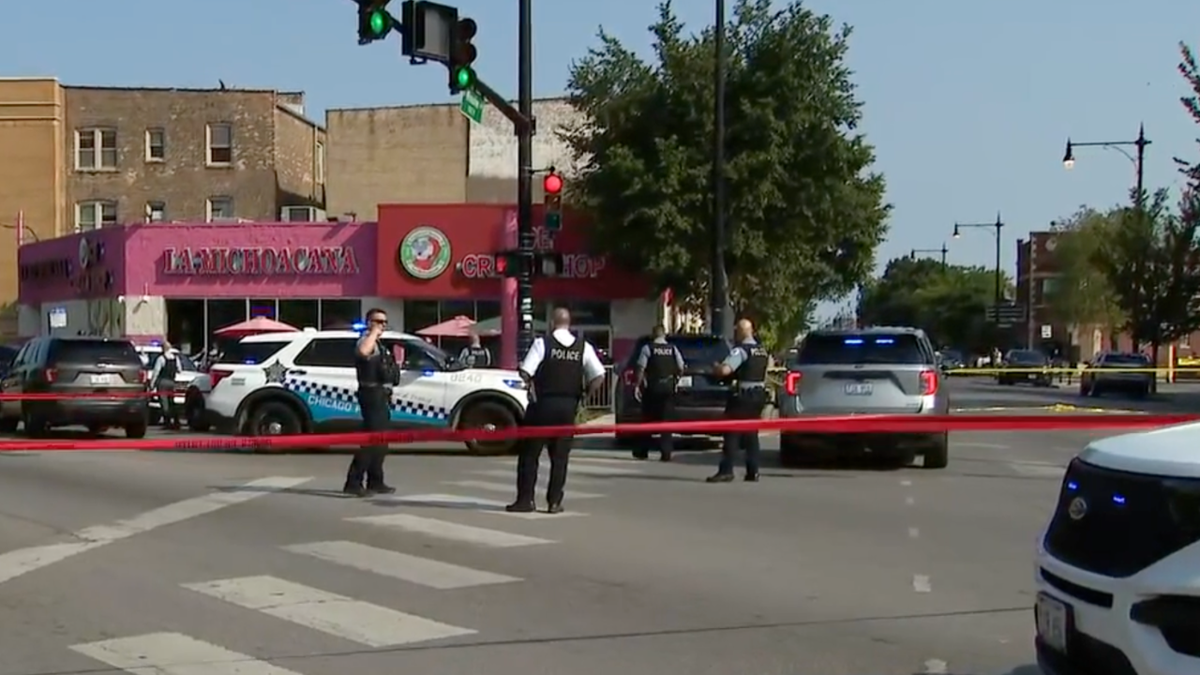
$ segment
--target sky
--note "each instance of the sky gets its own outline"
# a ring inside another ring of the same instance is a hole
[[[1177,71],[1179,42],[1200,43],[1200,2],[1189,0],[1012,0],[996,2],[953,0],[810,0],[806,6],[855,27],[849,58],[865,108],[864,132],[877,149],[877,167],[888,179],[888,201],[894,205],[887,242],[878,253],[879,264],[916,249],[950,248],[950,263],[993,266],[994,244],[989,232],[977,229],[952,240],[953,223],[1004,221],[1003,266],[1012,275],[1017,239],[1075,211],[1080,205],[1109,206],[1121,201],[1134,180],[1133,164],[1116,151],[1080,147],[1072,172],[1060,164],[1066,141],[1133,141],[1142,122],[1152,143],[1145,159],[1147,187],[1180,187],[1172,156],[1200,159],[1199,131],[1178,101],[1189,92]],[[445,71],[436,66],[411,67],[399,54],[398,40],[358,47],[352,0],[57,0],[53,3],[9,2],[2,17],[5,37],[0,43],[0,76],[53,76],[74,85],[213,87],[222,79],[228,86],[306,91],[310,117],[321,121],[325,109],[446,102]],[[646,28],[656,16],[653,0],[534,0],[535,96],[562,95],[571,61],[584,55],[599,26],[645,55],[651,42]],[[477,70],[497,91],[516,93],[516,0],[459,0],[460,13],[479,22]],[[676,0],[673,4],[682,19],[697,30],[714,20],[713,0]]]

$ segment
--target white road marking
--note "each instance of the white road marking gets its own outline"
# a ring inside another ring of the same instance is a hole
[[[911,506],[915,504],[915,499],[910,496],[905,498],[905,501],[906,505]]]
[[[570,456],[572,464],[577,461],[591,464],[610,465],[631,465],[642,461],[636,460],[629,456],[623,459],[617,458],[610,456],[600,456],[588,454],[582,454],[578,451],[572,451]]]
[[[913,590],[918,593],[928,593],[932,592],[932,589],[930,577],[925,575],[914,575],[912,583]]]
[[[645,472],[640,470],[588,464],[573,461],[569,463],[568,474],[579,474],[591,476],[618,476],[641,475]],[[540,471],[548,471],[550,467],[549,462],[543,462],[539,464]]]
[[[1034,477],[1060,477],[1065,473],[1066,467],[1050,463],[1035,462],[1029,461],[1024,461],[1020,462],[1009,462],[1008,464],[1014,471],[1023,475]]]
[[[937,659],[928,659],[923,665],[923,675],[945,675],[948,671],[948,665],[945,661]]]
[[[445,590],[520,581],[518,578],[405,554],[346,541],[329,541],[283,546],[284,550],[303,555],[307,555],[329,562],[398,579],[426,587]]]
[[[469,480],[463,481],[444,481],[443,484],[464,488],[482,490],[491,492],[508,493],[513,493],[516,487],[510,483],[503,483]],[[587,499],[604,497],[604,495],[570,490],[569,495],[572,499]]]
[[[392,497],[387,497],[386,501],[404,504],[412,506],[425,506],[468,510],[481,513],[500,515],[533,520],[547,518],[578,517],[586,514],[573,511],[568,511],[558,514],[550,514],[542,512],[520,513],[510,513],[505,510],[506,502],[502,501],[468,496],[445,494],[423,494]]]
[[[1011,449],[1011,446],[1003,444],[961,441],[957,441],[952,444],[959,447],[965,447],[986,449],[1005,450]]]
[[[348,518],[347,521],[394,528],[407,532],[446,540],[493,548],[507,548],[556,543],[551,540],[490,529],[463,525],[446,521],[407,514],[391,514],[387,515]]]
[[[511,470],[482,470],[470,472],[474,475],[497,478],[504,478],[515,481],[516,472],[514,468]],[[576,477],[573,465],[568,471],[568,487],[571,485],[597,485],[597,478]],[[539,472],[539,481],[543,482],[548,472],[541,470]]]
[[[70,647],[73,651],[117,669],[140,675],[298,675],[294,672],[264,661],[180,634],[163,632],[76,645]]]
[[[183,587],[233,604],[371,647],[383,647],[410,644],[475,634],[474,630],[449,625],[270,576],[256,576],[187,584]]]
[[[914,527],[910,527],[908,530],[908,534],[909,538],[915,539],[920,537],[920,532],[918,528]]]
[[[912,481],[910,480],[900,480],[900,485],[907,487],[912,486]]]
[[[80,541],[30,547],[0,554],[0,583],[10,580],[93,549],[165,526],[188,520],[310,481],[312,477],[272,477],[253,481],[229,491],[212,493],[166,505],[114,523],[88,527],[73,533],[73,537]]]

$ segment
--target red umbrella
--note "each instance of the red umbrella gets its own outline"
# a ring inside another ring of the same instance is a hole
[[[465,337],[469,336],[472,332],[472,328],[476,322],[468,317],[460,315],[448,320],[425,328],[417,331],[417,334],[426,337],[448,337],[452,338]]]
[[[265,317],[257,317],[252,319],[234,324],[215,331],[216,335],[224,337],[242,337],[255,334],[285,332],[297,332],[299,328]]]

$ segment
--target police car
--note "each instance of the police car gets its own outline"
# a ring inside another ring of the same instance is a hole
[[[188,390],[186,413],[190,425],[249,436],[260,436],[360,430],[361,426],[354,361],[355,348],[360,334],[354,331],[308,331],[249,336],[229,347],[205,377],[198,378]],[[381,338],[384,347],[392,351],[401,367],[401,383],[392,389],[391,418],[397,428],[429,427],[498,429],[516,427],[523,417],[528,401],[525,385],[517,372],[495,369],[470,369],[455,363],[446,353],[416,336],[386,331]],[[466,446],[474,454],[507,453],[515,444],[510,441],[470,442]]]
[[[1200,424],[1189,424],[1093,441],[1067,468],[1052,519],[1038,540],[1036,558],[1036,650],[1040,667],[1050,675],[1090,675],[1100,673],[1139,675],[1194,675],[1200,672],[1200,438]]]

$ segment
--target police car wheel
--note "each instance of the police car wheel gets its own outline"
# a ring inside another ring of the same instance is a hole
[[[502,403],[485,400],[471,403],[460,413],[457,429],[505,429],[518,427],[516,418],[512,410]],[[511,453],[516,447],[515,440],[491,441],[467,441],[466,445],[468,452],[473,455],[501,455]]]
[[[190,391],[187,395],[184,408],[184,415],[189,428],[193,431],[204,433],[210,429],[210,423],[205,419],[203,398],[198,392]]]
[[[294,435],[302,433],[303,429],[300,417],[288,404],[277,401],[266,401],[255,406],[248,419],[247,430],[249,436],[261,436]]]

